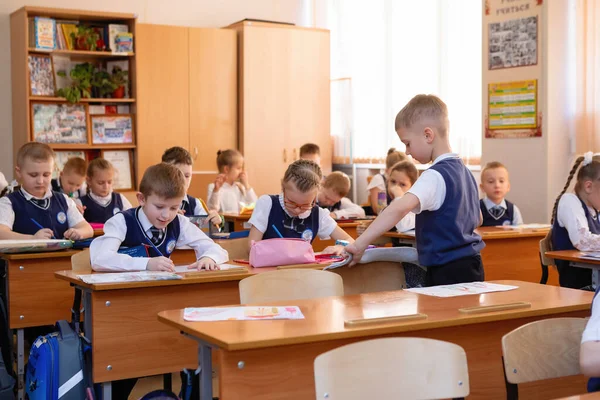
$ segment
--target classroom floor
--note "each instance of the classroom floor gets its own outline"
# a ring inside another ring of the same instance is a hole
[[[129,400],[137,400],[146,394],[154,390],[161,389],[163,386],[163,379],[162,375],[160,376],[156,376],[140,379],[134,388],[130,396],[129,395]],[[179,391],[181,387],[181,381],[179,373],[172,373],[172,389],[175,394],[179,394]],[[214,377],[213,380],[213,396],[218,398],[218,378]]]

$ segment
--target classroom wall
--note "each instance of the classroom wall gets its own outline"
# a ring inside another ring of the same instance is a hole
[[[24,6],[30,6],[137,13],[139,23],[144,23],[202,27],[222,27],[245,18],[251,18],[295,23],[304,26],[310,26],[312,19],[312,0],[134,0],[107,0],[100,2],[88,0],[0,0],[0,136],[2,145],[0,147],[0,171],[4,173],[8,179],[12,179],[13,173],[11,106],[11,74],[10,35],[9,14]]]

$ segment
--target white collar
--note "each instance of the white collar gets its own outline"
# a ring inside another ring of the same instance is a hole
[[[138,220],[145,234],[146,233],[150,231],[150,230],[153,226],[146,215],[143,210],[143,206],[142,208],[141,205],[137,211],[137,214]]]
[[[294,218],[287,210],[285,206],[284,200],[283,193],[280,193],[278,197],[279,197],[279,201],[281,206],[284,211],[289,217]],[[312,207],[311,209],[304,212],[295,217],[302,219],[305,219],[309,217],[312,211]]]
[[[52,192],[51,190],[47,190],[45,194],[42,198],[38,198],[34,196],[29,193],[22,187],[20,189],[22,194],[25,198],[25,199],[29,201],[30,200],[33,198],[39,199],[41,200],[46,199],[52,197]]]
[[[432,164],[433,165],[446,159],[453,158],[460,158],[458,154],[456,153],[444,153],[436,158]]]
[[[505,199],[501,199],[503,200],[498,204],[495,204],[493,201],[486,197],[484,197],[483,201],[486,208],[488,210],[492,209],[494,207],[498,206],[506,210],[507,208],[506,202]]]
[[[89,193],[90,197],[98,203],[102,205],[106,205],[111,201],[112,193],[112,192],[107,196],[102,197],[97,195],[96,195],[90,191]]]

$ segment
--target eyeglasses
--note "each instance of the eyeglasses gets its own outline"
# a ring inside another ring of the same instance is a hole
[[[316,203],[316,196],[311,203],[307,204],[299,204],[290,200],[287,199],[285,195],[285,191],[283,191],[283,198],[285,206],[290,208],[291,209],[298,209],[302,211],[307,211],[313,208]]]

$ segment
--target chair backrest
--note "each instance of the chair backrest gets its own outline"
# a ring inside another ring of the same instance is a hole
[[[419,338],[383,338],[358,342],[334,349],[318,356],[314,361],[316,395],[316,399],[395,399],[399,398],[408,399],[459,398],[469,395],[469,381],[466,355],[463,348],[455,344],[438,340]]]
[[[263,302],[307,299],[332,296],[340,296],[344,295],[343,284],[342,278],[337,274],[326,271],[307,269],[286,269],[260,273],[244,279],[240,281],[239,288],[241,303],[243,304]]]
[[[587,322],[586,318],[555,318],[532,322],[515,329],[502,337],[502,347],[505,372],[507,381],[512,384],[517,384],[580,374],[579,357],[581,337]]]
[[[545,237],[541,240],[539,244],[540,252],[540,258],[542,265],[546,266],[546,267],[554,265],[554,259],[546,256],[545,253],[552,250],[551,234],[552,230],[550,229]]]
[[[91,270],[90,252],[89,248],[87,248],[71,256],[72,270],[75,271],[87,271]]]

